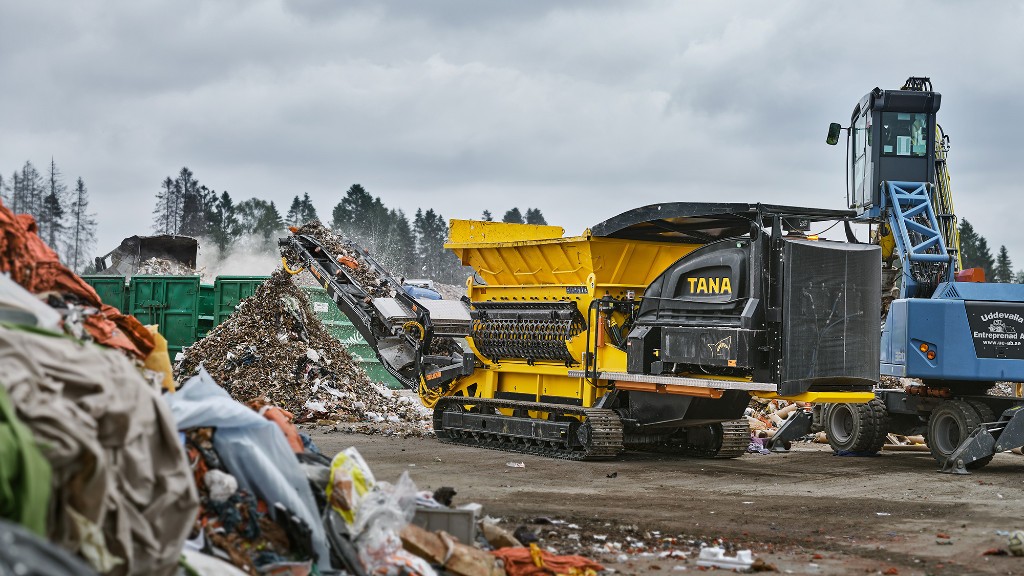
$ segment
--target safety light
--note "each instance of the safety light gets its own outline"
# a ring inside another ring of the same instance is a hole
[[[927,343],[924,343],[920,344],[919,348],[922,353],[927,353],[929,350],[929,346]]]
[[[933,360],[936,358],[936,354],[935,350],[929,350],[926,355],[927,359],[929,360]]]

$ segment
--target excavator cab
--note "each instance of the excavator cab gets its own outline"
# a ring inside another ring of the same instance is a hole
[[[883,90],[876,88],[862,98],[852,113],[849,134],[850,153],[849,157],[850,171],[848,206],[868,218],[878,218],[883,207],[882,194],[882,182],[887,181],[935,183],[935,151],[936,115],[940,107],[941,95],[933,91],[899,90]]]

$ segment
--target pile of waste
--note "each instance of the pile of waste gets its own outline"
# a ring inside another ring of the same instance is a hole
[[[192,524],[186,549],[223,559],[247,574],[286,573],[309,574],[318,557],[325,560],[329,557],[327,539],[319,519],[319,506],[300,464],[304,458],[317,459],[315,451],[309,454],[294,425],[273,406],[248,407],[234,400],[203,370],[177,391],[166,397],[179,429],[184,435],[188,460],[199,496],[200,509]]]
[[[173,418],[158,389],[143,378],[134,361],[120,351],[86,345],[45,329],[1,326],[0,333],[0,466],[0,518],[11,519],[48,540],[36,542],[48,556],[69,556],[58,549],[78,553],[81,558],[64,558],[62,567],[34,565],[5,539],[3,548],[19,557],[12,574],[175,574],[183,542],[198,509],[197,495],[175,429]]]
[[[373,298],[395,296],[395,288],[365,263],[366,253],[355,244],[337,235],[318,221],[314,220],[305,224],[297,229],[294,233],[298,235],[305,235],[313,238],[334,255],[350,263],[349,267],[358,284]],[[282,253],[286,260],[295,263],[298,259],[298,255]]]
[[[196,270],[183,263],[167,259],[152,257],[140,263],[135,275],[172,275],[176,276],[193,275],[205,275],[205,269]]]
[[[798,402],[791,402],[777,399],[771,400],[753,398],[745,412],[745,418],[751,432],[751,441],[747,452],[766,454],[771,453],[765,446],[768,442],[791,415],[799,410],[810,409],[810,403]],[[814,441],[819,441],[815,436]],[[822,442],[827,443],[825,438]]]
[[[258,400],[281,407],[295,415],[298,422],[325,420],[338,421],[348,431],[404,435],[421,435],[429,432],[430,426],[426,414],[415,398],[397,394],[369,380],[359,363],[352,358],[341,343],[330,334],[312,310],[307,294],[292,283],[291,276],[279,269],[248,298],[241,302],[234,313],[202,339],[186,349],[176,367],[179,380],[191,377],[201,364],[232,397],[242,402]]]
[[[175,393],[165,396],[184,439],[202,505],[184,549],[189,563],[220,558],[242,574],[318,574],[334,569],[359,576],[398,574],[413,576],[493,576],[537,574],[596,574],[603,566],[581,556],[561,556],[530,543],[521,543],[492,521],[482,525],[482,507],[475,503],[451,508],[454,488],[440,488],[432,493],[419,490],[406,472],[394,483],[378,480],[358,450],[349,447],[329,459],[273,405],[243,405],[233,398],[203,369]],[[446,530],[430,528],[439,518]]]

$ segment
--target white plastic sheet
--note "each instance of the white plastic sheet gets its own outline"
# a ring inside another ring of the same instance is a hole
[[[27,311],[36,317],[38,327],[60,332],[61,317],[58,312],[41,301],[34,295],[15,282],[6,274],[0,274],[0,307],[12,308]]]
[[[239,485],[267,501],[271,508],[279,502],[308,524],[312,531],[314,549],[319,557],[318,564],[330,567],[330,557],[323,528],[312,492],[295,455],[279,427],[244,405],[236,401],[201,368],[198,374],[189,380],[178,392],[164,396],[171,408],[180,430],[202,427],[216,427],[214,447],[227,470],[238,480]]]

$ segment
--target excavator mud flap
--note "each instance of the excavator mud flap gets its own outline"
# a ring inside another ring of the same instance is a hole
[[[769,440],[766,444],[766,448],[774,452],[781,452],[788,451],[788,446],[791,441],[804,436],[811,432],[813,418],[812,413],[806,410],[798,409],[787,418],[783,424]]]
[[[971,474],[966,468],[969,464],[997,453],[1024,446],[1024,409],[1020,406],[1015,406],[1003,412],[998,422],[992,423],[983,423],[970,434],[950,456],[943,465],[939,472],[963,475]]]

